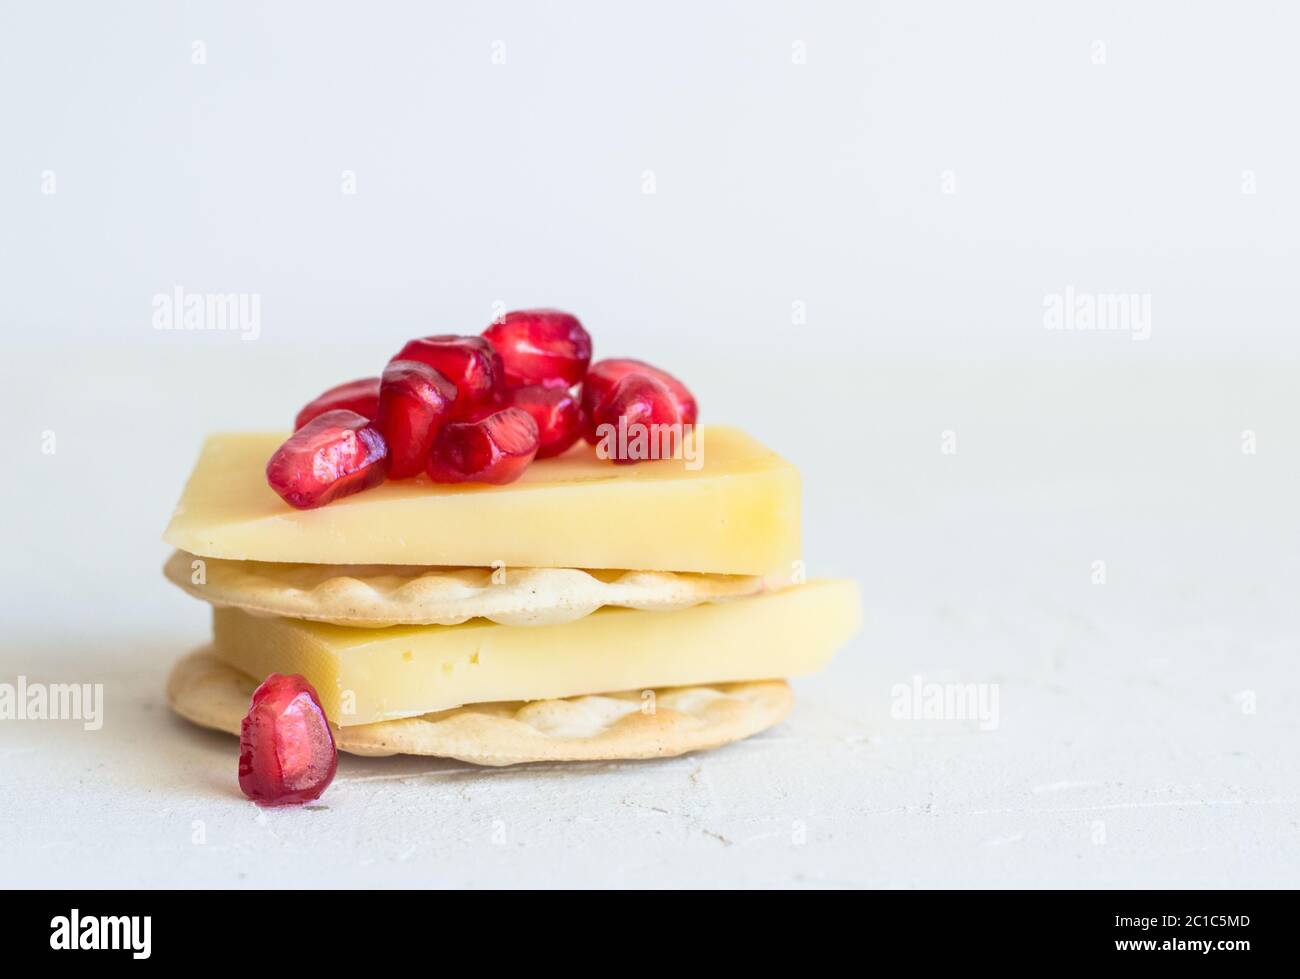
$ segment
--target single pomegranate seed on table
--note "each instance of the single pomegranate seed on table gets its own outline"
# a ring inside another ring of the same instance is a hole
[[[537,424],[539,432],[539,447],[535,458],[541,459],[557,455],[571,447],[581,434],[581,411],[578,398],[565,386],[558,382],[552,385],[529,385],[510,390],[507,395],[510,405],[526,410]]]
[[[327,390],[303,408],[296,417],[294,426],[295,430],[327,411],[340,409],[353,411],[372,421],[376,416],[378,408],[380,385],[380,377],[371,377],[348,382]]]
[[[426,472],[433,481],[443,483],[475,482],[501,484],[512,482],[520,476],[536,455],[540,442],[538,427],[530,413],[519,407],[508,407],[474,421],[450,422],[444,426],[435,440]]]
[[[384,437],[389,453],[388,479],[405,479],[424,471],[435,436],[451,415],[457,395],[456,387],[437,371],[421,362],[409,360],[393,360],[383,371],[376,426]]]
[[[452,415],[458,419],[469,417],[479,409],[499,402],[504,388],[503,382],[504,372],[500,356],[488,341],[481,337],[439,335],[410,340],[392,360],[417,360],[439,372],[457,388],[457,396]]]
[[[271,673],[253,693],[249,710],[241,724],[238,778],[241,789],[246,796],[262,805],[279,805],[305,802],[318,798],[334,778],[337,767],[337,749],[329,723],[314,688],[302,676]]]
[[[665,385],[677,402],[681,423],[685,425],[695,425],[698,415],[697,401],[687,387],[680,381],[666,372],[641,361],[623,358],[602,360],[591,365],[583,382],[582,393],[582,406],[585,428],[584,437],[594,445],[598,440],[595,430],[594,418],[602,403],[607,400],[616,385],[629,374],[636,373],[647,375]]]
[[[609,458],[617,464],[628,464],[658,457],[650,454],[659,443],[651,426],[671,426],[681,424],[682,418],[678,402],[668,385],[648,374],[632,373],[624,376],[614,387],[607,398],[598,405],[591,422],[599,440],[608,434],[612,435],[606,443],[610,450]],[[624,438],[628,452],[624,454]],[[644,455],[639,449],[644,446]]]
[[[267,463],[266,474],[268,484],[290,505],[299,509],[319,507],[331,501],[373,487],[384,480],[388,466],[388,450],[384,438],[368,419],[355,412],[341,409],[329,411],[317,417],[298,430],[278,448]]]
[[[541,384],[554,381],[561,382],[567,387],[583,380],[593,351],[591,338],[576,316],[551,308],[508,312],[502,320],[489,326],[482,334],[500,354],[504,367],[504,383],[510,388]]]

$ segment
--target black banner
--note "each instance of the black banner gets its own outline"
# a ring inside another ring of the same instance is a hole
[[[334,964],[365,948],[391,962],[426,954],[443,957],[438,944],[454,942],[459,953],[470,943],[524,948],[578,946],[590,951],[652,942],[639,956],[678,941],[696,943],[706,931],[718,948],[745,948],[760,922],[766,938],[823,953],[828,945],[861,957],[915,955],[917,965],[1094,962],[1184,965],[1205,961],[1219,966],[1280,961],[1294,946],[1293,893],[1272,891],[839,892],[830,898],[840,904],[824,919],[811,918],[802,897],[763,895],[758,905],[747,894],[627,893],[587,904],[584,896],[492,898],[489,905],[478,893],[315,891],[30,892],[14,895],[1,932],[6,953],[20,961],[38,958],[50,966],[74,956],[80,966],[170,967],[199,961],[205,966],[258,964],[258,945],[268,943],[296,963]]]

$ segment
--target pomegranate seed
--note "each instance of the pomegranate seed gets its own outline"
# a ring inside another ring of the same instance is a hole
[[[410,340],[392,360],[416,360],[439,372],[457,388],[457,396],[452,415],[458,419],[470,417],[478,408],[499,403],[503,387],[504,369],[499,355],[483,337],[440,335]]]
[[[581,412],[578,399],[567,387],[558,382],[552,385],[530,385],[516,388],[508,392],[508,398],[511,405],[527,411],[533,418],[539,429],[539,447],[535,458],[541,459],[557,455],[571,447],[581,434]]]
[[[241,725],[238,779],[241,789],[246,796],[262,805],[279,805],[316,800],[335,777],[337,766],[337,750],[330,726],[315,690],[302,676],[271,673],[253,693],[249,710]]]
[[[402,479],[417,475],[424,470],[433,441],[443,424],[450,418],[457,394],[455,386],[437,371],[421,362],[409,360],[393,360],[383,371],[376,425],[387,443],[390,460],[387,476],[391,479]]]
[[[372,421],[377,416],[380,386],[380,377],[371,377],[348,382],[329,389],[305,406],[297,415],[294,426],[295,431],[326,411],[340,409],[353,411]]]
[[[504,365],[506,386],[511,388],[557,381],[568,387],[582,380],[591,358],[592,347],[591,338],[576,317],[562,311],[547,309],[508,312],[502,320],[489,326],[482,334],[500,354]]]
[[[519,477],[536,455],[540,442],[538,426],[529,412],[521,408],[507,407],[475,421],[451,422],[444,426],[435,440],[427,468],[428,475],[433,481],[443,483],[475,482],[503,484],[511,482]]]
[[[677,402],[683,425],[694,425],[698,415],[697,401],[684,384],[668,373],[641,361],[630,359],[606,359],[591,365],[583,382],[582,395],[582,405],[586,428],[584,435],[588,442],[595,444],[598,440],[594,430],[594,417],[602,402],[607,399],[616,385],[630,373],[639,373],[650,376],[667,386]]]
[[[612,436],[606,444],[609,448],[609,458],[616,463],[625,464],[635,463],[650,458],[650,447],[654,441],[651,426],[670,426],[679,424],[682,419],[678,401],[669,386],[657,378],[647,374],[628,373],[614,386],[607,398],[598,405],[592,419],[592,429],[597,433],[597,441],[611,430],[600,431],[604,425],[612,426]],[[635,447],[638,438],[644,441],[645,453]],[[624,454],[623,438],[626,438],[628,453]]]
[[[266,475],[269,485],[290,505],[299,509],[319,507],[334,500],[372,487],[384,480],[388,466],[388,450],[384,438],[368,419],[353,411],[338,409],[318,416],[296,432],[276,450],[266,465]]]

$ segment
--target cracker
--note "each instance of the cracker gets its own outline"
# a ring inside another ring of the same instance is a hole
[[[214,605],[237,607],[247,611],[356,627],[384,627],[392,625],[455,625],[480,616],[505,625],[547,625],[573,621],[607,605],[654,611],[681,609],[704,603],[756,595],[778,584],[762,577],[637,571],[591,571],[555,568],[438,568],[387,566],[283,564],[202,558],[178,550],[164,565],[165,577],[189,593]]]
[[[530,762],[663,758],[715,747],[750,736],[781,721],[793,706],[793,692],[783,679],[658,689],[651,700],[638,691],[552,700],[471,705],[418,717],[334,729],[338,749],[358,755],[433,755],[491,767]],[[256,681],[216,658],[206,647],[178,661],[167,682],[167,699],[176,713],[200,725],[238,735]]]

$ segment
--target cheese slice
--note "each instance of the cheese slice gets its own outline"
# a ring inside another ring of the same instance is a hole
[[[664,687],[788,677],[818,671],[859,626],[861,611],[855,582],[827,579],[765,595],[669,612],[605,609],[573,622],[544,626],[508,626],[481,620],[450,626],[401,626],[384,629],[360,629],[275,617],[255,616],[237,609],[214,610],[214,650],[221,659],[258,680],[273,672],[302,674],[315,686],[328,716],[343,727],[435,712],[470,703],[532,700]]]
[[[263,470],[285,434],[219,434],[209,437],[163,538],[171,545],[196,555],[237,560],[299,563],[543,567],[752,574],[787,573],[800,555],[800,482],[796,468],[737,429],[700,426],[698,468],[679,458],[615,466],[584,443],[559,457],[533,463],[518,481],[505,486],[432,484],[426,477],[389,482],[314,510],[292,510],[268,487]]]

